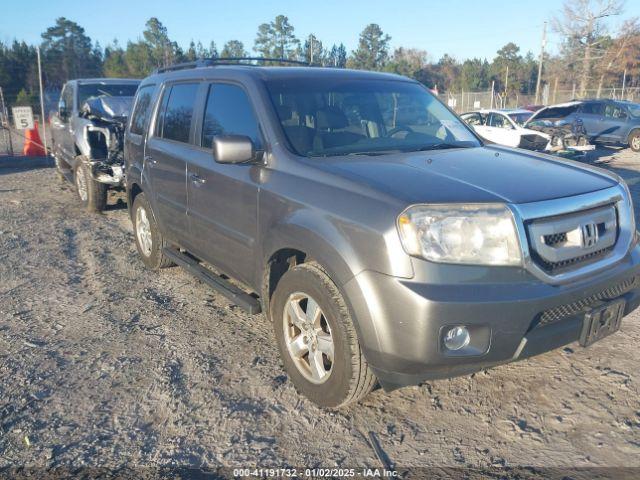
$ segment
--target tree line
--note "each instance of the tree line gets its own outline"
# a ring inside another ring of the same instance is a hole
[[[231,39],[220,47],[214,42],[191,41],[185,49],[170,38],[168,30],[156,16],[148,20],[140,38],[123,46],[116,40],[104,48],[97,42],[93,42],[84,29],[74,21],[61,17],[42,34],[41,51],[44,80],[47,89],[55,91],[68,79],[99,76],[144,78],[157,68],[201,58],[222,58],[254,56],[295,60],[326,66],[391,72],[411,77],[440,92],[480,91],[489,89],[493,83],[496,92],[511,94],[533,94],[536,88],[539,58],[531,52],[523,53],[515,43],[509,42],[497,51],[494,59],[472,58],[459,60],[447,54],[435,61],[424,49],[401,47],[391,49],[391,37],[377,24],[368,24],[359,35],[357,47],[349,53],[343,43],[327,46],[312,33],[302,40],[298,38],[294,27],[285,15],[278,15],[274,20],[259,25],[251,53],[241,40]],[[577,88],[578,96],[590,89],[620,84],[623,75],[627,86],[640,86],[640,25],[637,19],[627,19],[617,31],[607,31],[607,18],[623,15],[623,0],[568,0],[562,9],[551,20],[551,26],[560,36],[562,43],[558,53],[544,56],[541,81],[557,88]],[[37,104],[38,81],[35,46],[16,40],[7,44],[0,42],[0,82],[7,104]]]

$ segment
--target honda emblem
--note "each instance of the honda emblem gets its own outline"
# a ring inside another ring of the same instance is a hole
[[[599,238],[597,225],[593,222],[583,224],[581,227],[582,237],[582,248],[590,248],[594,246],[598,243],[598,238]]]

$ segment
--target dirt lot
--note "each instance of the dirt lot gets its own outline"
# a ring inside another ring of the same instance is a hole
[[[155,274],[144,269],[135,252],[131,227],[124,205],[115,205],[103,215],[87,215],[78,207],[73,189],[56,178],[52,169],[16,170],[0,169],[0,466],[61,466],[184,465],[197,467],[234,466],[380,466],[366,438],[371,430],[392,462],[399,466],[453,466],[483,468],[494,466],[640,466],[640,314],[627,317],[620,333],[587,349],[574,345],[522,362],[466,377],[434,382],[386,394],[379,389],[359,405],[335,413],[324,412],[297,395],[281,369],[270,326],[262,316],[248,316],[177,267]],[[640,156],[628,150],[606,150],[593,155],[591,161],[617,171],[627,179],[640,205]]]

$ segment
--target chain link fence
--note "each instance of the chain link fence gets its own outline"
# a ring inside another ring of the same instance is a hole
[[[16,129],[10,112],[0,112],[0,156],[21,156],[26,138],[26,131],[22,130]],[[38,124],[38,131],[41,138],[44,141],[44,132],[40,115],[34,114],[34,119]],[[51,146],[51,132],[49,128],[46,129],[48,145]]]
[[[438,95],[447,105],[458,113],[474,110],[491,108],[506,109],[520,108],[535,104],[535,94],[521,94],[513,93],[507,94],[489,91],[475,92],[448,92]],[[621,100],[626,100],[640,103],[640,87],[626,88],[607,88],[587,90],[584,96],[580,97],[576,89],[566,90],[567,89],[557,90],[545,85],[540,96],[538,105],[552,105],[582,98],[595,98]]]

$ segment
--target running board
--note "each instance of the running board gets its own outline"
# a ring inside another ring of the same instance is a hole
[[[261,305],[259,300],[203,266],[195,259],[187,254],[181,252],[174,248],[164,248],[163,253],[174,262],[227,298],[232,302],[251,314],[257,314],[261,312]]]

